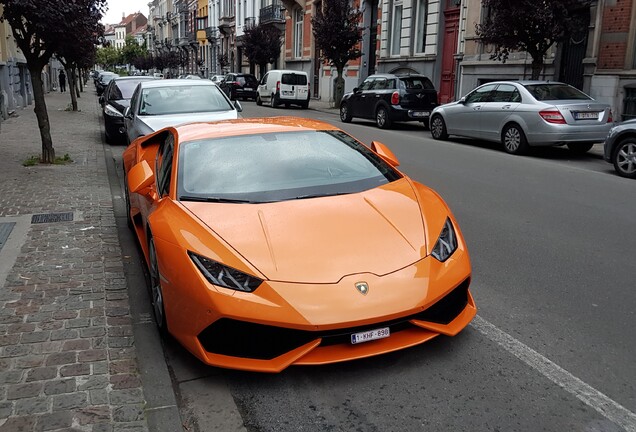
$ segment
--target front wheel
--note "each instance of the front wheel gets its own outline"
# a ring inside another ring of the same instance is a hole
[[[584,154],[590,150],[592,148],[594,144],[592,143],[580,144],[572,143],[568,143],[567,146],[571,152],[572,152],[576,154]]]
[[[390,128],[392,123],[389,117],[389,115],[388,110],[383,106],[381,106],[377,108],[376,113],[376,123],[378,127],[382,129],[386,129]]]
[[[148,249],[149,259],[150,285],[151,302],[157,327],[162,335],[167,335],[168,331],[164,305],[164,299],[162,291],[160,274],[158,264],[154,240],[150,234]]]
[[[636,179],[636,138],[626,138],[620,142],[614,151],[611,159],[616,171],[620,176],[633,179]]]
[[[520,126],[514,123],[507,125],[502,134],[502,143],[503,141],[505,152],[516,155],[521,155],[527,153],[529,147],[524,133]]]
[[[430,128],[432,137],[437,140],[446,140],[448,137],[448,135],[444,119],[439,115],[435,115],[432,119],[430,123]]]
[[[276,99],[276,95],[272,93],[270,101],[270,105],[272,108],[276,108],[278,104],[278,103]]]
[[[352,117],[351,113],[347,104],[342,104],[340,107],[340,118],[342,122],[347,123],[351,122],[352,118]]]

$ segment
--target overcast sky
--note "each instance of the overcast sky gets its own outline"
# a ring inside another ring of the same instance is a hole
[[[107,3],[108,9],[105,15],[102,19],[102,23],[109,24],[116,24],[120,22],[122,18],[122,14],[128,15],[138,11],[144,14],[144,16],[148,17],[149,11],[148,4],[150,0],[108,0]]]

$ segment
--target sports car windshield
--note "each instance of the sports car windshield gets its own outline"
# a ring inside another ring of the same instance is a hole
[[[180,85],[176,86],[156,87],[146,88],[142,89],[141,100],[138,114],[148,116],[208,112],[226,111],[234,109],[234,108],[223,95],[220,89],[216,85],[202,86],[193,85],[191,86]]]
[[[179,152],[178,181],[178,195],[180,200],[222,202],[260,203],[356,193],[397,180],[401,176],[379,157],[354,139],[339,131],[303,131],[246,135],[200,140],[182,143]]]

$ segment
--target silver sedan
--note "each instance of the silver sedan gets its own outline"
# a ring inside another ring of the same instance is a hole
[[[608,104],[598,102],[586,94],[573,87],[563,83],[544,81],[523,81],[515,82],[504,81],[488,83],[480,86],[458,101],[442,105],[434,109],[430,118],[430,127],[433,138],[443,140],[452,135],[474,138],[503,143],[506,152],[513,154],[522,154],[527,152],[530,146],[553,146],[566,145],[573,151],[580,153],[587,152],[593,145],[604,141],[613,123],[611,108]]]

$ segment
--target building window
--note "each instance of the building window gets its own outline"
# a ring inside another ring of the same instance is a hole
[[[417,0],[417,7],[416,28],[415,39],[416,37],[415,45],[416,53],[424,53],[426,44],[426,28],[427,22],[428,4],[428,0]]]
[[[623,121],[627,120],[636,119],[636,88],[632,87],[626,87],[624,97],[623,103],[624,103],[622,118]]]
[[[294,16],[294,58],[301,58],[303,53],[303,29],[304,11],[302,8],[296,10]]]
[[[399,4],[395,4],[393,8],[393,17],[391,29],[391,44],[390,55],[399,55],[400,53],[401,36],[402,28],[402,6],[401,1]]]

